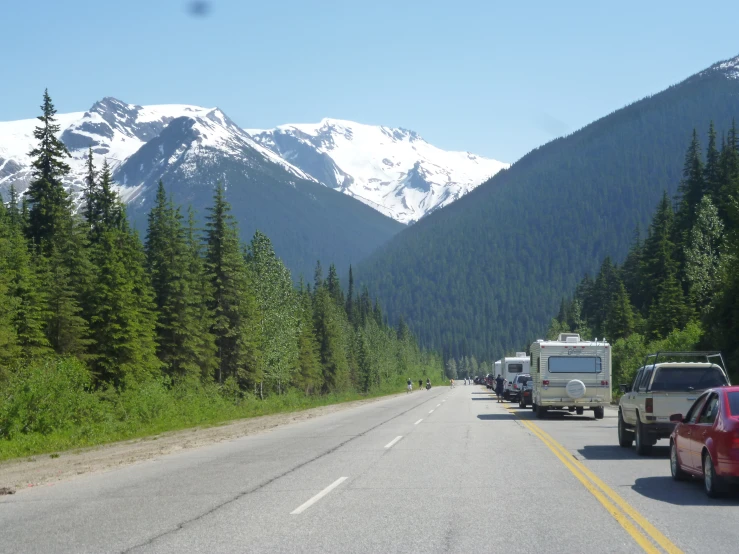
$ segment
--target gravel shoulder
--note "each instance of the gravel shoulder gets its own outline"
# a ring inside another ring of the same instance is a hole
[[[244,436],[262,433],[283,426],[354,408],[358,406],[388,399],[399,395],[391,395],[318,407],[296,412],[269,415],[240,420],[210,427],[200,427],[164,433],[152,436],[94,447],[60,452],[57,457],[45,454],[0,463],[0,491],[6,494],[32,487],[48,485],[87,474],[104,472],[176,452],[204,447],[213,444],[237,439]]]

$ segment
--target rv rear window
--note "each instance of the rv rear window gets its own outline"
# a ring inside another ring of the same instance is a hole
[[[511,373],[522,373],[523,369],[523,364],[518,364],[514,363],[512,364],[508,364],[508,372]]]
[[[601,357],[562,356],[548,358],[549,372],[554,373],[601,373]]]

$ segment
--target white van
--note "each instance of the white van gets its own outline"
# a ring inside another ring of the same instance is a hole
[[[529,373],[530,363],[530,359],[525,352],[517,352],[515,357],[505,357],[501,359],[501,375],[506,381],[503,397],[506,400],[510,400],[513,382],[516,376]]]
[[[556,341],[539,340],[531,345],[531,375],[533,384],[532,401],[532,409],[540,419],[551,409],[566,409],[581,415],[585,409],[592,410],[596,419],[602,419],[604,415],[604,408],[611,403],[612,396],[611,387],[611,347],[606,341],[583,341],[577,333],[561,333]]]

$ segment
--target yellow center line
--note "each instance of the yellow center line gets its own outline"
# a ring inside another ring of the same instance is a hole
[[[565,448],[533,422],[519,417],[519,421],[536,435],[565,465],[601,503],[646,552],[659,552],[649,541],[646,536],[625,517],[626,514],[643,529],[646,533],[650,537],[669,554],[682,554],[682,551],[630,505],[583,464],[571,455]],[[621,509],[622,513],[615,507],[614,503]],[[516,414],[507,408],[511,414]],[[611,502],[604,496],[610,497]]]

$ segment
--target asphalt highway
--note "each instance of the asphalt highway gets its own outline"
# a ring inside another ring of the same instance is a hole
[[[369,552],[545,552],[549,554],[591,552],[736,552],[739,548],[739,494],[718,500],[707,499],[699,482],[674,483],[669,476],[668,447],[660,443],[648,459],[616,445],[616,410],[607,410],[603,420],[567,415],[537,421],[530,410],[496,402],[483,387],[461,385],[417,391],[230,442],[174,454],[108,472],[0,497],[0,553],[89,552],[100,553]]]

